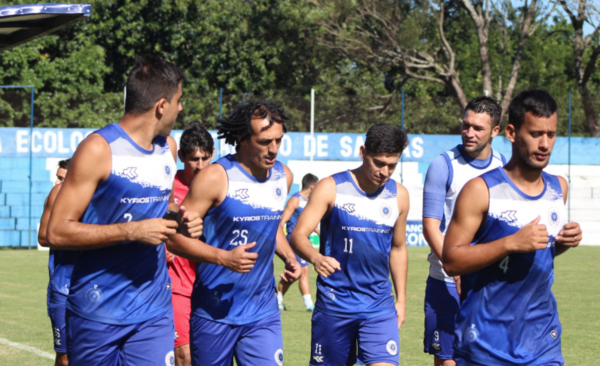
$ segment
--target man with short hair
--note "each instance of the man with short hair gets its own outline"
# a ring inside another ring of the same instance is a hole
[[[182,205],[204,219],[204,241],[190,239],[178,234],[167,242],[170,251],[198,263],[195,283],[192,295],[192,312],[190,324],[192,360],[194,365],[231,366],[234,357],[237,365],[283,365],[283,351],[280,315],[275,294],[276,288],[273,276],[273,257],[275,253],[285,262],[286,270],[281,277],[291,283],[300,276],[300,267],[280,225],[286,197],[293,180],[291,170],[276,160],[285,130],[284,122],[288,119],[279,103],[258,101],[240,104],[234,108],[229,116],[219,120],[218,136],[237,149],[235,154],[225,156],[201,171],[194,180]]]
[[[312,332],[310,365],[353,365],[357,363],[369,365],[398,365],[399,353],[399,330],[405,318],[407,266],[408,262],[406,246],[406,223],[409,207],[409,196],[406,189],[391,178],[402,152],[409,143],[405,132],[395,126],[380,124],[373,126],[368,130],[364,146],[360,147],[360,155],[363,162],[357,169],[345,171],[324,179],[317,184],[291,235],[291,244],[300,257],[313,264],[319,275],[317,285],[317,298],[312,320]],[[320,253],[313,248],[308,237],[321,221],[321,239]],[[390,274],[396,295],[396,302],[389,279]]]
[[[300,192],[295,193],[288,201],[282,216],[281,225],[287,224],[286,228],[288,241],[293,230],[296,224],[300,214],[304,208],[319,178],[312,174],[308,173],[303,178]],[[307,311],[312,312],[314,307],[310,291],[309,278],[309,263],[296,255],[296,258],[301,266],[301,276],[298,282],[301,294]],[[283,304],[283,299],[291,284],[282,280],[279,281],[277,296],[280,310],[287,310]],[[315,233],[320,234],[319,229],[315,228]]]
[[[176,169],[175,163],[176,143],[169,135],[181,108],[183,71],[174,65],[156,57],[139,57],[127,80],[125,114],[118,124],[111,124],[88,136],[79,146],[72,160],[69,172],[54,205],[48,226],[47,237],[52,249],[79,250],[73,270],[67,305],[67,321],[68,357],[71,365],[172,365],[174,360],[173,349],[174,334],[171,301],[171,284],[166,266],[164,241],[175,233],[178,226],[177,221],[161,219],[166,212]]]
[[[196,263],[185,258],[173,254],[167,251],[167,265],[172,283],[172,301],[174,314],[175,332],[175,366],[191,366],[189,325],[191,310],[191,296],[196,274]],[[178,211],[178,207],[183,201],[189,190],[190,185],[194,177],[203,169],[209,165],[214,155],[214,141],[209,132],[199,124],[194,124],[184,130],[181,136],[179,145],[178,156],[184,166],[184,170],[178,170],[175,176],[173,192],[174,198],[174,206],[170,205],[171,210]]]
[[[505,157],[492,149],[492,139],[498,134],[502,108],[496,99],[486,96],[480,96],[470,101],[466,107],[462,123],[462,143],[433,160],[428,170],[424,186],[423,201],[423,234],[432,250],[429,256],[430,268],[425,297],[425,323],[424,352],[434,355],[434,366],[453,366],[453,348],[455,319],[459,309],[459,296],[460,284],[459,277],[454,278],[447,275],[442,268],[441,258],[444,236],[453,212],[455,200],[464,185],[471,179],[505,164]]]
[[[68,366],[66,328],[66,321],[65,321],[67,297],[69,292],[70,279],[77,252],[76,251],[58,250],[50,249],[48,265],[49,273],[49,282],[47,292],[47,308],[51,323],[54,341],[54,348],[56,353],[55,366]],[[38,233],[38,241],[41,246],[48,247],[46,236],[47,225],[49,220],[53,205],[60,190],[70,164],[70,159],[59,161],[58,165],[57,178],[55,185],[50,192],[44,203],[44,210],[40,222]]]
[[[55,186],[63,182],[66,176],[66,175],[70,161],[70,159],[65,159],[67,160],[60,160],[58,164],[58,168],[56,174]]]
[[[518,94],[510,103],[505,137],[512,143],[512,157],[508,163],[468,182],[459,195],[444,241],[442,261],[446,272],[453,276],[460,275],[462,280],[461,308],[456,320],[454,358],[458,365],[564,365],[561,350],[561,327],[558,317],[556,301],[551,291],[554,275],[553,266],[555,257],[581,242],[581,230],[578,223],[567,223],[566,203],[569,186],[564,178],[548,174],[543,170],[548,164],[556,138],[558,115],[557,104],[547,92],[540,90],[527,90]]]

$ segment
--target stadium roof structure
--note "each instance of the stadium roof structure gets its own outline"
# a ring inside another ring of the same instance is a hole
[[[43,4],[19,5],[0,7],[0,51],[5,50],[58,30],[83,19],[91,15],[92,7],[90,4],[79,4],[49,3]]]

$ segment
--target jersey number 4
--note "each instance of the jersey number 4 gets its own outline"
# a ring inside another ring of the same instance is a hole
[[[500,262],[499,267],[501,269],[502,269],[504,274],[506,274],[508,270],[509,258],[509,256],[507,256]]]

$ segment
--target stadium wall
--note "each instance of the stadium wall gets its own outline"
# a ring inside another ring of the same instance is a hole
[[[0,246],[28,246],[31,233],[32,246],[37,245],[37,229],[43,209],[43,203],[53,184],[58,161],[72,156],[78,144],[94,130],[90,129],[66,129],[34,128],[31,134],[29,128],[0,128]],[[322,178],[336,172],[357,167],[360,163],[359,149],[364,143],[364,134],[318,133],[312,136],[308,133],[287,133],[283,139],[278,159],[289,166],[294,174],[294,184],[290,193],[298,192],[302,178],[308,171]],[[600,138],[587,138],[577,137],[571,139],[571,161],[570,212],[571,220],[579,222],[584,232],[582,244],[600,245]],[[407,228],[407,243],[412,246],[426,246],[421,226],[423,182],[430,162],[441,153],[461,142],[459,135],[409,135],[410,143],[403,155],[401,163],[394,174],[394,179],[402,182],[410,192],[411,206]],[[568,138],[558,137],[547,171],[569,179]],[[510,159],[512,145],[503,137],[496,137],[492,146]],[[30,145],[32,149],[32,229],[29,233],[29,167]],[[235,150],[217,139],[215,131],[211,131],[215,140],[216,159]],[[171,135],[178,142],[182,131],[176,129]]]

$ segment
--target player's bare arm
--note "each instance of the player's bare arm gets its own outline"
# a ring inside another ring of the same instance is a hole
[[[423,234],[425,239],[433,252],[438,258],[442,258],[442,252],[444,240],[444,236],[440,230],[441,220],[433,218],[425,217],[423,219]]]
[[[306,206],[302,212],[295,227],[290,239],[291,244],[297,254],[302,258],[313,264],[317,273],[321,276],[326,278],[337,270],[341,270],[340,264],[335,258],[324,256],[314,249],[308,238],[311,233],[315,230],[321,219],[333,209],[336,195],[336,185],[335,181],[331,176],[322,180],[316,185]]]
[[[293,282],[300,278],[301,274],[301,267],[297,260],[293,250],[292,250],[284,233],[282,225],[279,225],[277,233],[276,244],[276,253],[282,260],[285,264],[285,269],[284,273],[280,275],[281,279],[286,282]],[[288,193],[293,182],[293,175],[290,169],[286,165],[282,164],[286,175]]]
[[[290,219],[295,211],[299,206],[299,201],[298,197],[292,196],[288,201],[284,210],[282,214],[282,218],[280,224],[282,228]]]
[[[129,241],[137,241],[151,245],[160,245],[171,235],[175,234],[177,223],[173,221],[160,219],[151,219],[106,225],[84,224],[79,221],[89,204],[98,185],[109,177],[111,170],[111,153],[109,145],[100,135],[92,134],[81,143],[72,159],[69,171],[53,207],[48,226],[47,237],[52,249],[79,250],[88,250],[106,247]]]
[[[392,240],[389,262],[392,282],[396,295],[396,301],[395,305],[397,313],[398,325],[399,330],[405,320],[406,298],[406,288],[408,268],[408,257],[406,243],[406,225],[407,217],[410,205],[408,192],[405,187],[397,183],[397,197],[399,212],[399,216],[395,224]]]
[[[465,275],[483,269],[512,253],[524,253],[547,248],[549,237],[545,225],[539,225],[540,216],[520,229],[517,233],[483,245],[470,245],[477,231],[486,218],[489,201],[489,193],[485,181],[479,177],[468,182],[461,191],[457,200],[453,216],[446,234],[443,249],[443,260],[444,269],[450,276]]]
[[[45,247],[49,246],[46,236],[48,224],[52,209],[54,203],[62,185],[58,184],[53,187],[49,194],[44,203],[44,210],[40,222],[40,226],[38,232],[38,241],[41,246]]]
[[[167,242],[167,247],[170,252],[196,262],[210,263],[224,266],[235,272],[248,273],[254,266],[258,254],[245,251],[255,246],[255,242],[239,246],[231,251],[219,249],[205,243],[200,240],[190,238],[178,233],[170,238]],[[195,177],[181,206],[186,207],[187,211],[196,214],[203,219],[210,208],[216,207],[226,199],[228,181],[226,173],[222,166],[215,164],[204,169]]]
[[[565,224],[562,229],[558,236],[555,237],[556,243],[556,255],[559,255],[567,251],[569,248],[578,246],[582,239],[582,231],[579,224],[575,222],[570,222]],[[568,183],[563,177],[559,176],[558,177],[561,185],[564,203],[566,204],[568,196]]]

